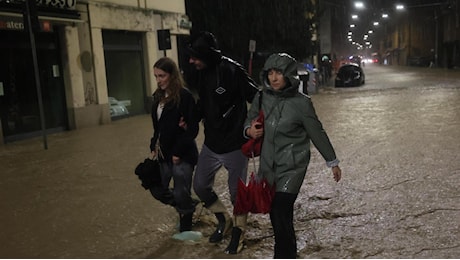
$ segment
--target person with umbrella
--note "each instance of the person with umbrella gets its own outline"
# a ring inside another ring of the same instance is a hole
[[[270,186],[274,186],[275,192],[271,205],[270,218],[274,233],[275,240],[274,251],[274,258],[296,258],[297,254],[296,239],[293,223],[293,214],[294,204],[305,176],[310,158],[310,141],[314,144],[325,160],[328,167],[331,167],[334,180],[338,182],[341,178],[341,170],[333,147],[322,125],[317,116],[309,96],[298,92],[299,79],[297,73],[297,63],[295,59],[286,53],[275,53],[268,57],[261,73],[261,81],[263,85],[263,96],[261,100],[261,106],[264,116],[263,127],[260,127],[261,123],[255,120],[259,115],[259,93],[254,99],[245,122],[244,131],[248,138],[263,138],[258,174],[260,178],[265,178]]]

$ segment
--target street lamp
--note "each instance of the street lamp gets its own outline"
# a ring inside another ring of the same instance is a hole
[[[359,1],[360,2],[355,2],[355,8],[360,9],[364,9],[364,3]]]

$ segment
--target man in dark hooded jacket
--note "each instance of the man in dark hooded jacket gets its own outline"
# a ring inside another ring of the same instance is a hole
[[[203,202],[205,207],[215,214],[218,224],[216,229],[209,239],[211,243],[219,243],[232,226],[232,238],[225,252],[235,254],[242,250],[247,215],[234,216],[233,222],[225,206],[219,198],[213,188],[216,173],[223,166],[228,172],[228,184],[231,202],[235,203],[238,182],[240,178],[246,182],[248,160],[241,151],[241,145],[247,141],[242,131],[247,112],[247,102],[251,102],[258,90],[255,83],[238,63],[222,55],[218,48],[217,41],[211,32],[201,32],[196,35],[192,35],[192,39],[186,50],[190,56],[189,62],[194,65],[197,71],[194,82],[188,82],[190,88],[198,93],[198,105],[204,126],[204,143],[200,153],[194,176],[194,191]]]

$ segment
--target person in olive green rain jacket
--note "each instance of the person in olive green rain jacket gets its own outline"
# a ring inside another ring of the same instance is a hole
[[[314,144],[325,160],[328,167],[332,168],[333,178],[338,182],[341,178],[341,170],[333,147],[317,116],[309,96],[298,92],[299,79],[297,75],[297,61],[286,53],[277,53],[269,56],[264,65],[261,75],[263,90],[255,96],[245,123],[244,133],[247,138],[263,138],[258,175],[266,178],[271,185],[275,185],[276,190],[270,213],[270,219],[273,227],[275,239],[274,252],[274,258],[296,258],[297,252],[295,231],[293,225],[293,207],[306,173],[310,158],[310,140]],[[260,94],[262,94],[262,109],[264,113],[264,124],[261,128],[260,123],[255,121],[258,115]]]

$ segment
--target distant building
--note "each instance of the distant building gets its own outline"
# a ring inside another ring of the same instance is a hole
[[[458,18],[460,14],[459,0],[443,1],[439,1],[431,1],[421,2],[413,1],[409,3],[403,12],[393,14],[393,19],[387,23],[383,24],[386,37],[382,39],[379,45],[379,52],[382,57],[382,63],[390,65],[426,66],[433,66],[451,68],[455,66],[460,66],[460,27]]]

